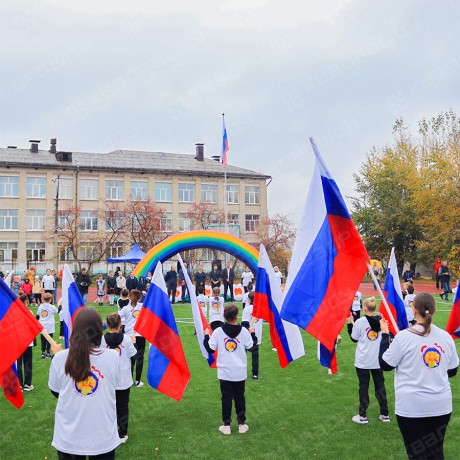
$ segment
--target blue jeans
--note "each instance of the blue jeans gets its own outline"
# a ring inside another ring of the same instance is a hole
[[[445,300],[448,300],[448,294],[450,290],[450,282],[448,281],[442,281],[441,283],[442,289],[444,293],[445,297]]]
[[[82,299],[83,299],[85,306],[87,302],[87,298],[88,294],[87,292],[85,293],[80,294],[82,295]]]

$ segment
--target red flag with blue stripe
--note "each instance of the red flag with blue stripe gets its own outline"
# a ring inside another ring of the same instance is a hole
[[[162,272],[162,265],[158,262],[148,291],[134,328],[138,333],[150,342],[147,376],[149,385],[179,402],[182,398],[190,378],[190,374],[168,295]]]
[[[85,304],[76,284],[76,283],[68,265],[67,264],[63,266],[62,285],[62,309],[61,313],[64,325],[64,336],[65,348],[68,348],[73,326],[73,322],[75,321],[76,314],[83,308],[85,308]]]
[[[454,340],[460,338],[460,288],[457,289],[455,296],[454,301],[449,317],[446,328],[446,331],[451,335]]]
[[[318,357],[321,365],[329,369],[331,375],[335,374],[338,370],[337,360],[336,353],[336,349],[335,345],[332,352],[330,351],[323,345],[318,341]]]
[[[334,348],[336,339],[349,313],[350,306],[366,271],[369,257],[355,225],[351,218],[339,189],[324,163],[314,141],[309,139],[316,157],[315,168],[293,252],[281,314],[282,318],[300,326],[316,338],[331,352]]]
[[[256,284],[254,294],[254,305],[252,315],[253,317],[263,319],[270,323],[270,336],[273,347],[277,350],[279,361],[282,368],[286,367],[289,363],[305,354],[303,341],[298,327],[288,322],[282,320],[279,312],[282,304],[282,294],[279,281],[276,277],[264,245],[260,244],[259,255],[258,268],[256,276]]]
[[[386,299],[390,310],[395,320],[399,330],[403,330],[408,328],[408,322],[402,294],[401,287],[394,250],[394,248],[392,248],[383,291],[385,298]],[[397,333],[386,309],[381,302],[381,305],[379,311],[383,318],[387,320],[388,322],[390,332],[394,335]]]
[[[227,153],[229,149],[229,145],[228,140],[227,133],[225,125],[225,120],[223,120],[223,132],[222,147],[220,161],[223,165],[225,168],[227,164]]]
[[[21,391],[20,383],[18,379],[15,362],[19,358],[34,339],[41,331],[43,327],[34,317],[23,303],[11,289],[0,278],[0,381],[5,397],[17,407],[20,408],[23,402]]]

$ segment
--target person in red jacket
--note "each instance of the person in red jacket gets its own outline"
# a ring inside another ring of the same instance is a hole
[[[33,301],[33,297],[32,290],[33,286],[30,282],[30,281],[28,277],[26,277],[23,282],[21,286],[21,289],[27,297],[30,305]]]
[[[438,257],[435,262],[433,269],[434,276],[436,280],[436,289],[439,289],[440,283],[440,277],[438,273],[440,268],[442,264],[442,259],[439,257]]]

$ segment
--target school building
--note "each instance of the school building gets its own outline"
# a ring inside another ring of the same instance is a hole
[[[58,151],[56,139],[51,139],[48,147],[40,149],[40,141],[32,140],[29,149],[10,146],[0,149],[0,268],[4,271],[13,269],[20,273],[33,264],[39,273],[65,263],[72,264],[73,257],[67,243],[52,237],[65,209],[75,208],[79,214],[78,232],[80,260],[85,260],[85,251],[90,251],[97,235],[102,236],[113,227],[114,211],[116,205],[131,200],[152,202],[164,211],[161,221],[161,239],[173,233],[190,230],[197,227],[187,214],[192,206],[199,203],[214,203],[218,209],[227,209],[229,230],[249,242],[255,242],[254,231],[260,219],[267,215],[267,187],[271,176],[228,164],[226,168],[227,184],[224,194],[224,169],[222,164],[214,159],[205,157],[203,144],[196,144],[194,153],[177,154],[173,153],[118,150],[107,153]],[[107,257],[116,257],[128,251],[133,243],[127,233],[121,233],[107,252]],[[202,251],[202,260],[213,260],[210,251]],[[209,228],[223,231],[222,220]],[[93,272],[104,271],[107,267],[105,263],[94,268]],[[81,244],[88,238],[88,245]]]

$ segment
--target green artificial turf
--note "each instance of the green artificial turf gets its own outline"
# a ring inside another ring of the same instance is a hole
[[[225,437],[216,430],[221,423],[220,392],[215,370],[209,368],[200,353],[192,324],[179,321],[178,326],[191,374],[191,379],[182,401],[178,403],[149,387],[146,381],[146,366],[143,373],[144,387],[131,389],[129,436],[128,442],[117,449],[116,458],[120,460],[145,460],[157,458],[274,459],[294,458],[367,460],[371,458],[400,459],[407,458],[394,415],[390,424],[383,424],[378,420],[379,410],[371,385],[370,392],[369,425],[356,425],[350,419],[358,412],[358,382],[353,364],[355,348],[344,327],[337,353],[339,372],[332,377],[317,361],[317,342],[309,334],[303,333],[306,350],[306,356],[281,369],[275,352],[271,350],[268,325],[264,326],[263,342],[260,348],[260,380],[248,379],[246,386],[247,420],[250,430],[246,435],[238,435],[236,421],[232,423],[233,435]],[[33,350],[33,391],[25,394],[25,406],[19,411],[0,396],[0,459],[36,460],[57,458],[56,451],[51,446],[56,400],[48,390],[47,381],[50,360],[41,360],[39,346]],[[460,380],[459,376],[451,380],[454,397],[454,410],[445,441],[446,460],[458,458]],[[385,373],[390,415],[394,410],[393,372]],[[176,318],[191,318],[190,304],[174,306]],[[449,312],[439,311],[435,318],[435,323],[444,328]],[[112,310],[107,307],[97,308],[103,317]],[[448,309],[445,303],[438,307]]]

